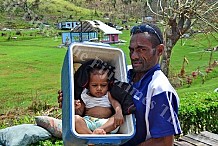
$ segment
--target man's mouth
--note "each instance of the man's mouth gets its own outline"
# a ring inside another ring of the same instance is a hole
[[[131,64],[135,67],[136,67],[142,64],[141,61],[135,61]]]

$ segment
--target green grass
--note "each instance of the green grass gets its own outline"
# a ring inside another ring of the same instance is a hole
[[[39,35],[33,36],[29,36],[27,35],[32,32],[26,31],[28,32],[22,31],[28,34],[24,36],[18,36],[18,40],[7,40],[7,37],[0,37],[0,66],[1,70],[0,75],[1,80],[0,85],[1,90],[0,94],[0,98],[2,102],[0,106],[0,113],[5,113],[11,110],[19,108],[25,108],[30,106],[34,100],[42,100],[53,106],[57,106],[57,92],[60,88],[60,79],[63,60],[66,52],[66,48],[57,48],[61,43],[61,37],[43,37]],[[204,38],[200,34],[199,37],[200,44],[193,38],[187,39],[184,45],[180,45],[179,41],[173,50],[170,67],[171,75],[174,75],[178,81],[177,75],[181,68],[184,56],[188,57],[189,63],[185,68],[187,76],[189,75],[199,67],[202,72],[205,73],[205,69],[208,65],[210,53],[202,51],[208,43],[206,42],[202,45]],[[213,72],[205,76],[205,81],[203,85],[201,76],[194,80],[191,86],[185,85],[177,89],[178,93],[181,94],[189,92],[211,92],[217,87],[218,77],[218,66],[213,71]],[[130,64],[129,53],[128,49],[129,43],[129,31],[126,29],[120,37],[120,39],[127,41],[126,43],[113,45],[123,50],[126,55],[127,63]],[[213,60],[218,60],[218,52],[214,52],[213,56]],[[216,43],[216,39],[210,39],[213,47]],[[185,79],[182,79],[185,84]],[[13,32],[10,33],[14,35]]]
[[[125,43],[115,44],[112,45],[118,48],[122,49],[126,56],[126,61],[129,66],[131,63],[129,55],[129,48],[128,50],[129,46],[130,34],[129,36],[130,32],[129,31],[131,30],[123,30],[121,36],[120,34],[119,39],[126,41]]]
[[[8,110],[13,108],[22,107],[28,107],[34,98],[38,98],[45,101],[49,104],[55,105],[56,101],[57,92],[60,88],[60,74],[63,60],[66,50],[65,48],[58,48],[58,45],[61,44],[61,38],[56,39],[52,38],[37,38],[35,39],[19,41],[14,40],[3,42],[1,42],[0,49],[0,66],[1,70],[0,75],[1,80],[0,85],[1,91],[0,95],[3,102],[0,106],[0,113],[4,113]]]
[[[210,55],[211,52],[210,51],[206,51],[205,49],[217,46],[217,39],[213,38],[212,35],[208,35],[209,38],[210,36],[210,41],[204,38],[207,37],[203,34],[199,34],[192,37],[188,39],[183,39],[178,41],[176,45],[173,49],[171,61],[171,71],[174,73],[178,73],[180,70],[181,69],[184,56],[188,59],[189,63],[189,64],[184,66],[188,73],[189,72],[194,71],[199,67],[201,71],[205,71],[205,67],[208,67],[209,63]],[[216,50],[214,53],[213,51],[213,56],[212,60],[218,60],[218,53]],[[216,38],[218,38],[218,34],[216,32]]]
[[[185,66],[186,76],[190,76],[191,77],[192,72],[197,70],[197,69],[205,76],[198,76],[197,79],[193,79],[192,85],[190,87],[186,85],[180,88],[177,88],[178,93],[195,92],[211,92],[215,89],[218,88],[217,81],[218,83],[218,67],[215,67],[213,71],[207,75],[206,70],[209,66],[210,57],[211,51],[206,51],[206,49],[211,48],[215,46],[217,46],[217,39],[214,38],[211,34],[207,36],[203,34],[199,34],[194,36],[193,36],[188,39],[184,39],[177,42],[176,46],[173,48],[170,66],[170,72],[171,76],[176,76],[179,74],[182,67],[184,56],[188,59],[188,64],[185,64]],[[211,63],[213,63],[213,61],[218,60],[218,51],[213,51]],[[215,34],[216,38],[218,38],[218,34],[216,32]],[[183,78],[184,82],[187,80]],[[208,36],[209,40],[207,38]],[[204,78],[204,83],[203,81]]]

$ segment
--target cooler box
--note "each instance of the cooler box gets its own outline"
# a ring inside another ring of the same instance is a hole
[[[102,145],[119,145],[124,143],[134,136],[135,132],[135,123],[133,115],[125,115],[125,123],[121,126],[117,134],[98,135],[82,134],[78,134],[75,129],[75,122],[74,117],[75,113],[74,106],[74,71],[78,68],[80,64],[88,60],[97,58],[108,62],[115,67],[115,77],[119,80],[126,82],[127,80],[127,69],[125,61],[125,56],[122,50],[117,48],[112,47],[108,44],[84,42],[82,43],[74,43],[70,45],[66,54],[63,65],[62,69],[61,80],[61,88],[63,92],[62,120],[62,135],[63,141],[65,146],[70,146],[77,145],[77,146],[89,144]]]

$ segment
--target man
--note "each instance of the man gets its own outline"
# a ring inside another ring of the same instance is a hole
[[[176,92],[169,82],[167,78],[160,69],[159,60],[164,50],[163,37],[159,28],[154,25],[148,24],[143,24],[138,26],[134,26],[131,30],[131,36],[129,48],[130,53],[130,57],[133,69],[129,70],[128,75],[129,83],[131,83],[137,92],[133,96],[134,103],[136,107],[135,118],[136,116],[136,133],[131,140],[124,144],[126,146],[136,145],[143,146],[172,146],[174,139],[174,135],[181,133],[181,130],[178,118],[178,112],[179,100],[178,96]]]
[[[132,67],[128,72],[128,76],[129,82],[134,88],[133,99],[136,109],[135,113],[136,121],[136,133],[133,138],[122,146],[136,146],[134,145],[143,146],[173,146],[174,136],[181,133],[181,129],[178,117],[179,98],[175,90],[170,83],[167,78],[164,74],[160,69],[159,61],[160,57],[164,51],[163,38],[162,34],[159,28],[154,25],[150,24],[141,24],[143,25],[135,26],[130,31],[131,36],[129,48]],[[59,102],[63,99],[59,97]]]

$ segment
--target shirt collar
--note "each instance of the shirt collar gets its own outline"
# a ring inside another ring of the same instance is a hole
[[[135,83],[140,83],[142,79],[146,78],[152,74],[153,74],[154,71],[159,70],[160,70],[160,64],[157,64],[154,66],[146,72],[144,76],[137,82]],[[132,81],[135,75],[135,73],[133,69],[130,69],[128,73],[128,78],[130,83],[132,83]]]

